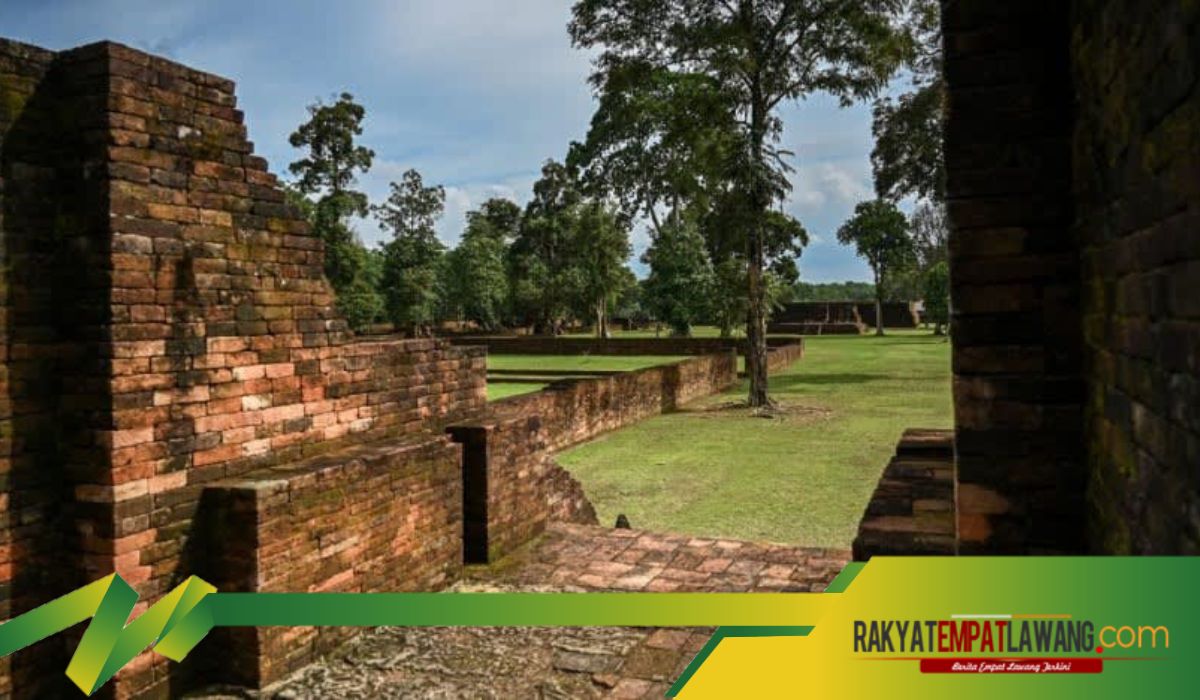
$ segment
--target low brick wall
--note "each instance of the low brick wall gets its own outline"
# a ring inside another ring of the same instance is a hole
[[[875,327],[876,309],[874,302],[846,302],[795,302],[787,304],[772,317],[769,330],[774,333],[800,332],[810,334],[851,333],[864,326]],[[884,328],[916,328],[920,322],[920,315],[915,308],[915,304],[908,302],[883,302],[882,307]]]
[[[630,355],[669,356],[702,355],[732,351],[744,354],[744,340],[727,338],[622,338],[601,339],[582,337],[522,336],[462,336],[448,338],[455,346],[485,346],[490,354],[536,355],[593,355],[626,356]],[[772,337],[767,340],[769,348],[804,342],[801,338],[789,337]]]
[[[457,579],[462,567],[462,490],[459,446],[439,434],[401,444],[390,442],[353,449],[211,485],[204,491],[199,532],[201,556],[212,556],[202,568],[204,577],[223,591],[266,592],[358,592],[438,590]],[[358,631],[354,628],[293,628],[267,627],[219,630],[222,640],[205,645],[207,650],[219,649],[220,658],[209,658],[200,670],[210,681],[243,684],[256,689],[271,684],[335,648]]]
[[[557,382],[541,391],[496,402],[486,417],[451,427],[448,432],[464,446],[465,549],[468,562],[490,562],[542,532],[549,520],[595,521],[595,514],[576,481],[550,458],[553,453],[588,440],[600,434],[672,410],[684,403],[725,390],[737,381],[737,355],[729,351],[612,376]],[[789,350],[773,355],[780,362],[797,351]]]
[[[770,348],[768,352],[767,363],[768,374],[785,370],[797,361],[804,357],[805,347],[801,339],[795,341],[788,344]]]
[[[885,469],[864,513],[853,547],[855,561],[865,561],[876,555],[889,556],[948,555],[956,554],[955,502],[953,430],[938,430],[910,429],[905,431],[894,456]]]
[[[768,328],[769,332],[774,333],[804,335],[863,335],[867,330],[867,326],[860,322],[844,322],[834,323],[812,322],[790,322],[776,323],[772,322]]]

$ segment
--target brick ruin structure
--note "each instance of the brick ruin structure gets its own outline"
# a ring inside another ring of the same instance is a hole
[[[871,302],[790,302],[773,314],[768,329],[770,333],[812,335],[850,335],[861,334],[876,326],[877,307]],[[911,329],[920,326],[921,318],[914,302],[884,302],[882,306],[883,328]]]
[[[956,470],[956,526],[953,547],[930,546],[930,553],[1032,553],[1197,554],[1200,550],[1200,280],[1200,9],[1195,3],[1151,3],[1129,0],[1063,2],[945,0],[943,14],[948,117],[945,145],[949,195]],[[894,542],[865,531],[871,546],[858,548],[859,557],[910,550],[911,535],[928,526],[914,518],[891,520]]]
[[[459,449],[437,426],[485,406],[485,351],[432,340],[355,339],[333,309],[331,289],[323,276],[323,251],[248,141],[231,82],[107,42],[56,54],[13,42],[0,42],[0,157],[2,164],[4,511],[3,617],[8,617],[109,573],[118,572],[142,596],[139,611],[194,572],[232,590],[350,590],[435,588],[452,579],[461,563]],[[53,639],[4,661],[0,690],[42,695],[61,681],[69,641]],[[161,657],[146,653],[114,680],[116,695],[164,695],[181,681]],[[252,633],[250,653],[234,657],[281,665],[320,646],[323,635],[302,631]]]
[[[249,143],[231,82],[108,41],[58,53],[0,39],[0,326],[4,334],[0,406],[0,618],[8,619],[115,571],[139,593],[138,615],[192,573],[227,591],[436,591],[460,579],[465,561],[490,561],[525,543],[554,521],[595,522],[579,484],[551,458],[556,450],[730,386],[737,380],[736,348],[726,342],[670,350],[695,357],[632,373],[567,382],[492,409],[486,403],[486,345],[354,335],[334,308],[332,290],[323,275],[324,249]],[[164,697],[209,684],[270,685],[340,644],[356,630],[333,628],[219,629],[181,665],[145,652],[100,691],[119,697]],[[78,634],[55,637],[0,661],[0,696],[45,697],[71,691],[63,673]],[[773,368],[799,359],[804,345],[792,341],[771,349]]]
[[[540,521],[586,516],[586,502],[548,457],[564,410],[606,426],[635,405],[661,411],[669,402],[596,384],[530,399],[546,415],[493,412],[485,407],[485,350],[432,340],[355,337],[333,309],[320,240],[312,236],[248,141],[231,82],[108,42],[57,53],[0,39],[0,326],[4,338],[0,377],[0,616],[7,618],[114,571],[138,589],[140,612],[191,573],[229,590],[435,590],[459,576],[469,527],[484,528],[487,558],[537,533]],[[946,553],[1195,553],[1200,547],[1200,306],[1200,86],[1200,6],[1119,0],[1052,3],[946,0],[944,11],[949,116],[946,143],[951,235],[955,427],[951,484],[947,484],[945,438],[910,435],[888,470],[875,513],[909,534],[934,521],[941,537],[904,539]],[[226,630],[179,666],[145,653],[100,692],[122,697],[163,697],[209,681],[269,684],[346,638],[344,629]],[[0,695],[55,696],[75,638],[56,637],[0,662]],[[715,387],[729,367],[677,374]],[[889,552],[890,538],[880,535],[858,555]],[[938,505],[953,501],[952,531]]]

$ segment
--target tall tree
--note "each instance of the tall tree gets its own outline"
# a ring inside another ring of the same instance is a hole
[[[913,0],[906,21],[913,42],[907,63],[912,89],[894,99],[887,97],[876,101],[873,107],[873,132],[876,142],[871,155],[876,191],[879,197],[898,200],[908,196],[939,201],[944,199],[945,177],[942,151],[946,96],[941,67],[942,62],[941,11],[939,0]]]
[[[923,295],[925,320],[934,324],[934,333],[940,336],[943,332],[943,326],[949,323],[950,282],[948,262],[940,261],[929,268],[925,275]]]
[[[628,230],[619,216],[603,203],[589,200],[581,206],[575,221],[571,244],[573,255],[572,263],[575,293],[582,306],[591,310],[595,323],[595,332],[599,338],[609,338],[608,309],[617,302],[632,276],[625,264],[632,252]]]
[[[667,221],[684,215],[684,211],[699,217],[732,178],[731,166],[741,148],[735,103],[721,92],[719,83],[704,75],[678,73],[632,59],[592,78],[598,92],[598,103],[585,142],[572,144],[567,162],[581,170],[581,180],[590,194],[613,199],[627,219],[645,218],[656,232]]]
[[[727,193],[715,200],[715,205],[701,221],[715,273],[716,285],[712,309],[722,337],[730,337],[734,326],[748,316],[750,303],[746,282],[748,265],[744,245],[747,215],[740,198]],[[800,221],[782,211],[770,210],[765,214],[763,228],[763,285],[765,313],[769,314],[800,276],[796,262],[809,240],[808,233]]]
[[[361,135],[365,109],[354,101],[352,95],[343,92],[333,104],[317,102],[308,107],[309,120],[298,127],[288,140],[293,147],[306,150],[308,156],[290,164],[289,171],[298,178],[291,189],[290,200],[299,206],[325,244],[325,273],[336,293],[339,307],[353,328],[360,328],[376,320],[381,303],[366,275],[367,252],[355,236],[349,222],[350,217],[366,215],[367,195],[353,189],[357,174],[368,172],[375,153],[355,142]]]
[[[686,337],[691,335],[693,325],[709,311],[711,298],[715,290],[714,272],[705,247],[705,242],[697,226],[684,218],[673,218],[652,234],[652,242],[641,258],[650,270],[643,286],[643,301],[656,319],[667,324],[674,336]]]
[[[520,207],[508,200],[496,198],[486,201],[480,209],[468,212],[466,228],[457,247],[448,254],[445,270],[447,277],[446,289],[448,306],[489,332],[500,327],[507,312],[509,299],[506,257],[508,246],[515,235],[520,219]]]
[[[747,263],[749,405],[769,406],[766,367],[766,334],[765,233],[767,212],[787,191],[785,153],[777,147],[783,126],[777,110],[782,103],[817,92],[829,92],[845,104],[876,95],[908,51],[908,42],[893,21],[906,0],[578,0],[569,29],[576,46],[603,49],[596,60],[595,84],[637,62],[661,73],[703,77],[735,107],[740,135],[740,150],[735,161],[736,185],[746,203],[745,256]]]
[[[844,245],[854,245],[859,256],[865,259],[872,270],[875,284],[876,322],[876,335],[884,335],[882,306],[885,286],[891,273],[910,264],[913,256],[912,242],[908,234],[908,222],[903,213],[890,202],[878,199],[857,204],[853,217],[841,226],[837,234],[838,241]]]
[[[938,263],[948,261],[948,248],[949,226],[945,205],[936,199],[920,203],[910,217],[910,232],[912,236],[918,264],[923,271],[927,271]]]
[[[407,328],[414,335],[425,333],[436,318],[441,299],[440,284],[442,277],[439,270],[446,247],[437,239],[435,227],[444,210],[445,192],[441,186],[426,187],[418,171],[410,169],[404,173],[400,183],[391,183],[391,193],[386,203],[372,208],[382,230],[392,233],[392,239],[385,244],[381,284],[389,318],[396,326]]]
[[[509,251],[514,301],[518,314],[531,321],[540,332],[554,335],[559,332],[568,313],[573,271],[573,237],[582,196],[575,173],[567,165],[551,160],[544,164],[541,178],[533,185],[533,196],[526,208],[515,240]]]

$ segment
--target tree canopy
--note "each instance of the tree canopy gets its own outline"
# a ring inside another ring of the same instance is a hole
[[[436,320],[442,295],[439,282],[444,278],[440,269],[445,248],[437,238],[435,226],[444,211],[445,193],[441,186],[426,186],[419,172],[410,169],[404,173],[400,183],[390,183],[391,194],[384,204],[372,208],[381,228],[392,234],[392,239],[384,245],[381,283],[389,319],[398,326],[410,328],[414,333],[420,333]]]
[[[874,96],[907,54],[909,42],[894,22],[905,0],[614,0],[581,0],[575,4],[569,30],[576,46],[600,49],[592,81],[602,94],[623,93],[619,83],[631,76],[674,93],[698,88],[731,117],[728,126],[722,124],[720,143],[733,146],[721,169],[721,180],[740,200],[742,247],[746,267],[749,403],[753,406],[768,405],[765,340],[767,304],[765,243],[768,210],[788,192],[786,153],[778,145],[784,124],[776,112],[781,103],[817,92],[828,92],[844,104]],[[619,131],[636,135],[625,142],[640,144],[634,174],[655,167],[645,152],[662,144],[671,111],[651,102],[650,108],[633,108],[631,121],[657,136],[642,140],[624,124]],[[669,177],[656,177],[683,196],[688,188]],[[635,195],[623,198],[645,207],[652,197]],[[655,194],[660,188],[647,186],[622,190]],[[634,95],[656,95],[655,90],[642,87]]]
[[[943,161],[943,133],[946,104],[945,89],[942,77],[941,10],[939,0],[914,0],[906,20],[912,40],[912,50],[906,63],[912,82],[912,89],[895,98],[884,98],[874,103],[872,128],[876,143],[871,155],[877,196],[895,200],[910,196],[941,201],[944,197],[945,177]]]
[[[836,237],[841,244],[855,246],[858,255],[864,259],[872,269],[876,291],[876,333],[883,335],[882,308],[884,289],[889,274],[910,264],[913,257],[912,242],[908,234],[908,222],[904,214],[890,202],[878,199],[857,204],[852,217],[840,227]]]
[[[350,216],[366,214],[367,196],[353,189],[357,174],[368,172],[375,154],[355,141],[361,135],[365,109],[354,101],[352,95],[344,92],[333,104],[315,103],[308,107],[309,120],[299,126],[289,139],[292,146],[307,151],[307,156],[290,164],[289,171],[298,178],[289,188],[289,201],[296,205],[325,244],[325,273],[335,291],[339,308],[353,328],[360,328],[376,320],[382,307],[375,283],[370,277],[369,253],[357,240],[349,223]]]

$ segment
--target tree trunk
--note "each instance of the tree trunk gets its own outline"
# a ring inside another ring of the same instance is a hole
[[[748,297],[746,359],[746,371],[749,378],[748,405],[753,408],[768,407],[772,404],[769,395],[767,365],[765,289],[763,276],[764,264],[763,227],[770,196],[762,179],[768,167],[764,160],[763,146],[766,136],[768,111],[760,86],[756,79],[752,88],[751,137],[752,158],[755,162],[755,172],[751,173],[750,212],[751,219],[747,233]]]
[[[606,306],[605,302],[602,298],[596,305],[596,328],[597,338],[602,339],[606,339],[610,337],[606,313]]]
[[[876,291],[875,296],[876,324],[876,336],[884,336],[883,314],[882,310],[883,306],[883,293],[881,281],[881,276],[877,269],[875,272],[875,285]]]

